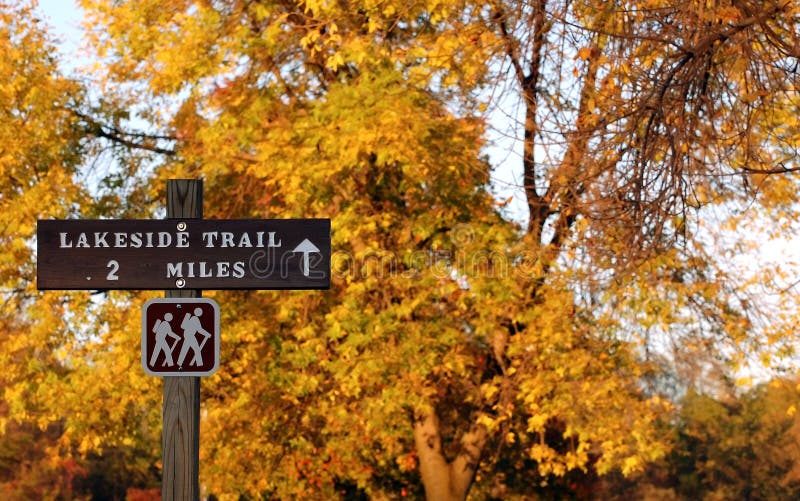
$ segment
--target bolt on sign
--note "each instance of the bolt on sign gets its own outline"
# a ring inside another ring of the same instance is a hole
[[[219,306],[214,300],[207,298],[157,298],[146,301],[142,313],[142,325],[141,362],[146,373],[156,376],[207,376],[213,374],[219,367],[220,332],[219,325]]]
[[[165,220],[39,220],[37,227],[37,285],[39,289],[66,289],[89,290],[127,289],[149,290],[162,289],[330,289],[330,219],[227,220],[170,219]]]

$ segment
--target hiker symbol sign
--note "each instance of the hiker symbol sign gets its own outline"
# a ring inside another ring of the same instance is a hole
[[[142,329],[142,366],[148,374],[159,376],[205,376],[213,374],[219,366],[219,308],[216,302],[207,298],[156,298],[148,301],[143,308]]]

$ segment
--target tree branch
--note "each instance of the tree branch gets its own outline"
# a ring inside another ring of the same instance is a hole
[[[143,150],[165,155],[172,156],[176,154],[176,149],[166,148],[156,145],[157,141],[176,141],[176,137],[127,131],[121,129],[115,126],[101,123],[93,118],[77,110],[73,110],[74,114],[83,121],[88,132],[94,136],[106,139],[114,143],[133,149]]]

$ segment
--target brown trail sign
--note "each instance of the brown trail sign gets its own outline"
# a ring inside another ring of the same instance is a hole
[[[130,289],[146,290],[151,289],[326,289],[330,287],[330,219],[221,220],[179,219],[164,220],[39,220],[37,227],[37,284],[39,289],[77,289],[81,290]]]
[[[42,289],[106,290],[115,289],[164,289],[166,298],[148,301],[143,310],[142,365],[149,374],[165,375],[163,392],[162,471],[162,500],[199,500],[199,430],[200,376],[213,373],[219,364],[219,308],[213,300],[200,298],[203,289],[330,289],[330,219],[202,220],[202,180],[169,180],[167,184],[167,220],[39,220],[37,227],[37,288]]]

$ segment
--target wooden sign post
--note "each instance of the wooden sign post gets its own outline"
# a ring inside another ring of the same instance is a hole
[[[163,378],[162,433],[162,501],[199,500],[199,450],[200,376],[171,376]],[[202,219],[202,180],[167,180],[167,218]],[[197,289],[165,290],[165,298],[200,298],[202,291]]]
[[[200,298],[202,289],[223,289],[293,290],[330,288],[331,241],[329,219],[239,220],[203,220],[202,180],[169,180],[167,184],[167,220],[39,220],[37,226],[37,288],[41,290],[165,290],[165,298]],[[164,375],[162,449],[163,447],[162,499],[166,501],[199,500],[199,445],[200,377],[196,375]],[[194,319],[188,314],[188,325],[197,325],[203,309],[199,308]],[[215,366],[208,368],[202,367],[196,374],[211,374]],[[194,347],[199,366],[203,346]],[[170,329],[167,313],[162,313],[167,325],[161,329]],[[183,347],[179,359],[185,356]]]

